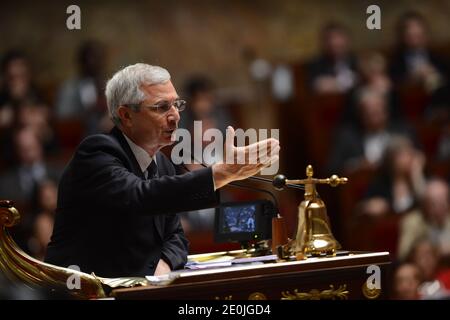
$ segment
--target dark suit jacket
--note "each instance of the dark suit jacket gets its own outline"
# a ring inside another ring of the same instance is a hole
[[[327,166],[329,172],[341,172],[347,168],[345,167],[352,167],[353,161],[364,157],[364,140],[365,138],[364,133],[360,127],[356,126],[347,125],[338,129],[335,134],[335,139],[333,143]],[[401,135],[410,138],[413,143],[417,145],[417,138],[415,133],[411,127],[403,123],[400,122],[389,125],[386,130],[392,134]]]
[[[320,55],[312,60],[306,64],[307,80],[307,84],[310,89],[313,88],[315,80],[319,77],[324,76],[336,76],[335,63],[331,59],[324,55]],[[355,57],[351,54],[349,54],[348,59],[348,63],[351,70],[356,71],[356,66]]]
[[[55,183],[59,180],[61,173],[61,169],[45,164],[44,163],[45,174],[41,181],[36,181],[34,186],[32,188],[32,194],[27,197],[21,185],[20,178],[20,168],[21,167],[17,166],[3,173],[0,177],[0,194],[2,198],[12,200],[18,203],[28,203],[32,204],[31,210],[34,210],[35,200],[37,188],[39,183],[47,179],[54,181]]]
[[[59,185],[58,202],[53,233],[47,252],[46,261],[61,266],[78,265],[82,271],[104,277],[141,276],[153,274],[160,257],[174,269],[183,267],[187,257],[187,244],[177,212],[200,209],[215,206],[219,200],[214,190],[211,167],[176,176],[174,165],[159,151],[156,156],[159,178],[146,180],[128,144],[120,131],[115,127],[109,135],[100,134],[88,137],[81,143],[64,172]]]
[[[390,63],[390,74],[395,83],[399,84],[405,81],[408,75],[407,58],[406,60],[407,54],[406,50],[399,49],[393,56]],[[440,74],[446,78],[449,76],[449,67],[445,60],[438,55],[431,51],[427,51],[429,62]]]

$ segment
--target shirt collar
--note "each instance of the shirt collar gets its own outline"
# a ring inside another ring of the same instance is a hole
[[[152,161],[156,161],[155,157],[152,158],[143,148],[137,145],[123,133],[123,134],[133,153],[143,173],[145,172]]]

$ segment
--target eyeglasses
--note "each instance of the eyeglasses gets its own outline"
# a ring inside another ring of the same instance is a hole
[[[186,101],[181,99],[178,99],[172,102],[172,103],[167,101],[163,101],[159,103],[152,105],[148,106],[132,105],[127,105],[128,107],[132,107],[136,109],[139,109],[140,107],[145,108],[149,108],[153,109],[157,112],[163,114],[169,111],[172,107],[173,106],[180,112],[184,110],[185,110],[187,102]]]

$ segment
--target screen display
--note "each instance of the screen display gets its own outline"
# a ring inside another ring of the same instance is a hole
[[[248,206],[225,207],[224,210],[223,222],[221,232],[225,233],[248,232],[256,232],[256,205],[246,205]]]
[[[245,242],[257,240],[265,240],[271,238],[272,224],[272,217],[276,215],[272,202],[265,200],[257,200],[246,202],[236,202],[222,203],[216,210],[214,226],[214,238],[217,243],[230,242]]]

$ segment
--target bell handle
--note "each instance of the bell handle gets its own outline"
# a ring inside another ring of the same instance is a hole
[[[332,175],[330,178],[322,179],[313,178],[303,179],[296,179],[292,180],[286,179],[286,183],[295,185],[316,184],[328,184],[333,187],[335,187],[341,184],[345,184],[348,182],[348,178],[344,177],[340,177],[336,175]]]

